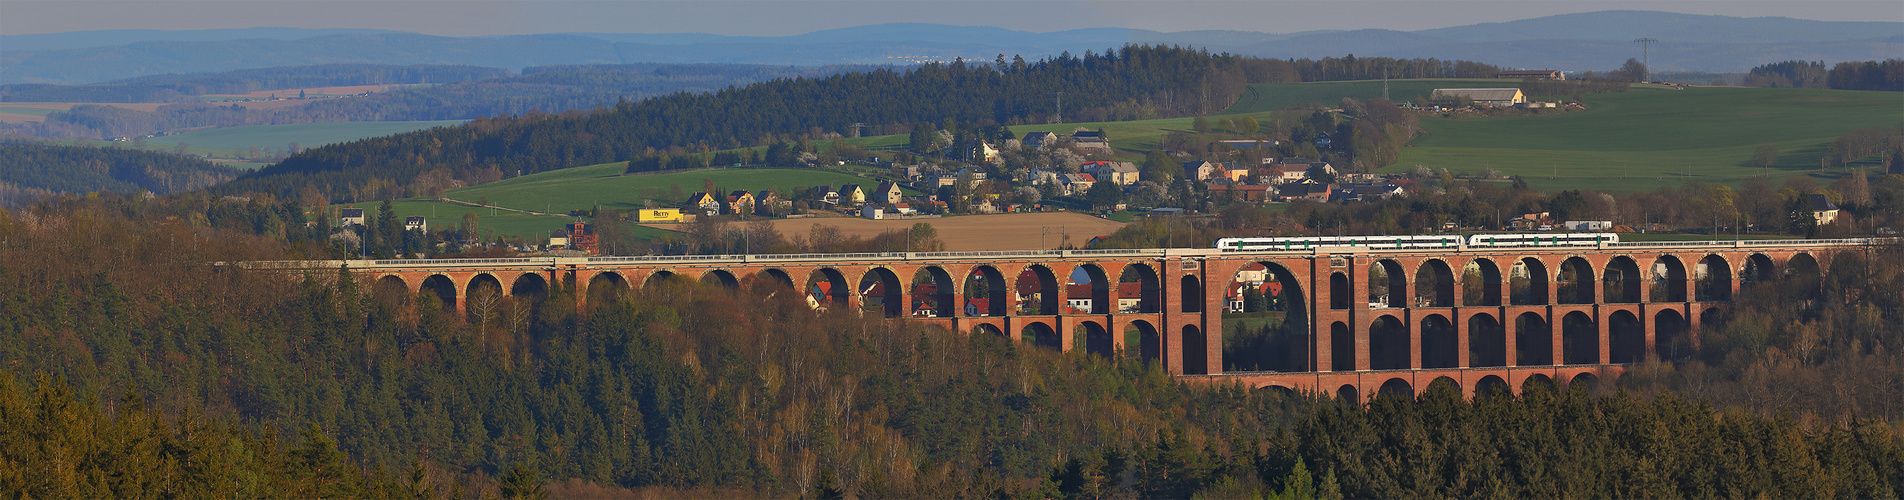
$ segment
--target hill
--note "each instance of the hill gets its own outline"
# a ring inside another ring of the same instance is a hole
[[[85,193],[99,191],[135,192],[145,190],[162,194],[198,189],[235,178],[238,171],[202,160],[164,153],[105,147],[60,146],[25,143],[0,143],[0,206],[15,205],[45,193]]]
[[[1636,11],[1606,11],[1414,31],[1373,30],[1285,33],[1210,30],[1167,32],[1112,28],[1096,28],[1040,33],[995,28],[916,24],[884,24],[827,30],[782,37],[664,34],[569,33],[457,38],[395,32],[302,30],[197,32],[114,32],[0,37],[0,65],[8,68],[0,83],[89,83],[163,72],[207,72],[259,67],[333,63],[412,64],[461,64],[505,68],[560,64],[685,63],[718,62],[786,65],[887,64],[897,61],[990,61],[999,53],[1033,59],[1135,43],[1183,46],[1257,57],[1316,58],[1350,53],[1365,56],[1460,58],[1516,67],[1539,67],[1576,71],[1613,69],[1635,52],[1630,40],[1645,35],[1663,40],[1653,53],[1654,71],[1743,71],[1758,64],[1791,59],[1836,61],[1885,59],[1904,52],[1904,22],[1831,22],[1772,17],[1748,18]]]
[[[1759,174],[1777,177],[1816,174],[1825,146],[1835,137],[1857,128],[1896,125],[1904,94],[1893,92],[1798,89],[1727,88],[1668,88],[1639,86],[1630,92],[1584,95],[1585,111],[1547,115],[1481,118],[1429,117],[1421,119],[1423,135],[1406,147],[1391,172],[1420,166],[1476,173],[1486,168],[1524,177],[1537,189],[1576,188],[1630,191],[1689,181],[1736,184]],[[1752,151],[1761,145],[1777,146],[1780,160],[1768,170],[1750,165]]]

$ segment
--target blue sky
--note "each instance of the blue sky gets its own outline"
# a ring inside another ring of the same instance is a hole
[[[625,1],[585,0],[507,1],[419,0],[0,0],[0,35],[115,29],[195,29],[269,27],[332,28],[374,28],[453,36],[572,32],[669,33],[782,36],[826,29],[884,23],[913,22],[996,27],[1039,32],[1096,27],[1123,27],[1167,31],[1214,29],[1283,33],[1312,30],[1372,28],[1414,30],[1603,10],[1648,10],[1747,17],[1776,16],[1835,21],[1904,21],[1904,2],[1859,0],[1664,0],[1642,1],[1614,0],[1184,0],[1023,0],[1001,1],[935,0],[647,0]]]

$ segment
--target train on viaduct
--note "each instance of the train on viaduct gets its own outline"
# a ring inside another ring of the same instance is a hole
[[[434,295],[456,310],[483,287],[518,295],[543,294],[554,280],[572,283],[578,301],[610,291],[639,290],[675,276],[733,288],[749,282],[802,290],[816,308],[845,307],[898,319],[936,324],[955,331],[993,334],[1047,348],[1108,356],[1131,352],[1190,382],[1284,388],[1366,399],[1379,391],[1413,392],[1445,377],[1471,395],[1493,387],[1516,391],[1532,380],[1560,383],[1608,380],[1649,356],[1671,360],[1690,356],[1701,325],[1723,320],[1733,295],[1745,287],[1809,276],[1813,285],[1840,252],[1869,252],[1878,239],[1594,243],[1568,247],[1371,248],[1322,246],[1297,250],[1150,249],[819,254],[255,262],[250,267],[292,270],[349,269],[378,286]],[[1275,291],[1275,317],[1294,340],[1271,359],[1233,359],[1225,365],[1224,315],[1235,315],[1235,292],[1260,280]]]

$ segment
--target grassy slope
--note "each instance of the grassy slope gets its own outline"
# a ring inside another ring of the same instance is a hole
[[[1768,171],[1749,165],[1753,150],[1764,143],[1779,147],[1780,159],[1769,171],[1773,177],[1814,174],[1826,144],[1836,136],[1857,128],[1897,124],[1904,93],[1802,89],[1692,88],[1681,90],[1637,88],[1629,92],[1583,96],[1589,110],[1564,114],[1480,119],[1423,118],[1424,135],[1404,149],[1400,160],[1388,170],[1402,170],[1418,165],[1473,173],[1488,168],[1525,176],[1536,189],[1592,188],[1613,191],[1634,191],[1691,180],[1733,185]]]
[[[560,214],[579,209],[587,209],[598,203],[608,209],[642,208],[644,199],[654,199],[667,207],[678,206],[678,200],[666,200],[671,186],[678,186],[685,195],[702,189],[704,179],[712,179],[723,190],[746,189],[752,191],[775,189],[787,192],[797,187],[824,184],[836,185],[853,183],[868,184],[864,178],[824,171],[788,169],[720,169],[686,172],[623,176],[626,163],[612,163],[559,170],[449,191],[446,195],[454,200],[474,202],[487,198],[491,205]],[[495,229],[497,235],[533,236],[546,234],[573,219],[564,215],[543,216],[492,210],[420,199],[396,201],[393,206],[399,216],[426,215],[432,228],[456,227],[464,213],[477,213],[481,228]],[[637,227],[637,235],[658,236],[668,232],[663,230]],[[374,211],[379,203],[353,204]]]
[[[1249,86],[1241,97],[1224,113],[1229,114],[1274,111],[1314,103],[1334,108],[1346,97],[1364,100],[1383,97],[1384,81],[1370,81],[1316,82],[1285,84],[1258,84]],[[1518,87],[1520,81],[1491,79],[1417,79],[1413,80],[1392,80],[1386,83],[1391,101],[1402,102],[1424,98],[1437,88],[1483,88]]]

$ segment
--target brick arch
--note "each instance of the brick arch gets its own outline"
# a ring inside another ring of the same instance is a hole
[[[1179,289],[1181,306],[1181,313],[1195,313],[1202,312],[1205,301],[1205,291],[1200,279],[1196,275],[1186,274],[1180,277]]]
[[[1661,254],[1654,259],[1649,267],[1649,301],[1670,303],[1687,302],[1688,268],[1678,256],[1670,254]]]
[[[1352,329],[1344,322],[1338,321],[1331,323],[1329,335],[1332,347],[1331,364],[1333,371],[1355,371],[1357,367],[1356,357],[1357,349],[1356,337]]]
[[[1612,363],[1633,363],[1642,361],[1646,354],[1646,324],[1631,311],[1620,310],[1612,313],[1608,318],[1606,327],[1609,352],[1606,358]]]
[[[699,276],[699,281],[705,285],[716,286],[730,290],[739,289],[739,280],[732,272],[722,269],[707,269]]]
[[[1591,304],[1597,302],[1597,275],[1590,261],[1579,255],[1569,255],[1556,270],[1554,278],[1557,304]]]
[[[1396,259],[1376,259],[1368,266],[1367,287],[1370,304],[1379,303],[1387,307],[1408,307],[1408,272]],[[1376,270],[1382,271],[1378,281]]]
[[[1473,390],[1472,394],[1477,397],[1488,397],[1492,395],[1506,395],[1511,394],[1515,391],[1501,376],[1495,375],[1487,375],[1478,380],[1473,386]]]
[[[1459,366],[1459,343],[1456,325],[1447,317],[1440,314],[1428,314],[1421,319],[1419,336],[1420,340],[1419,356],[1421,368],[1455,368]]]
[[[1113,309],[1110,305],[1112,294],[1113,279],[1100,264],[1092,262],[1085,262],[1072,267],[1066,274],[1064,279],[1069,280],[1080,272],[1084,272],[1089,281],[1088,287],[1082,287],[1088,290],[1088,297],[1080,297],[1081,293],[1073,293],[1071,285],[1063,285],[1066,289],[1064,293],[1067,301],[1085,298],[1089,299],[1089,310],[1085,313],[1096,314],[1106,314]]]
[[[1441,258],[1426,258],[1417,265],[1413,274],[1414,300],[1411,305],[1418,307],[1453,307],[1456,303],[1456,282],[1450,265]]]
[[[1368,334],[1369,345],[1370,370],[1384,370],[1407,369],[1412,367],[1413,348],[1407,324],[1393,314],[1380,314],[1371,320]]]
[[[1536,386],[1543,386],[1550,392],[1559,388],[1554,378],[1546,373],[1535,372],[1524,375],[1517,385],[1520,389],[1520,392],[1524,394]]]
[[[373,280],[370,288],[372,297],[381,302],[394,307],[399,307],[409,304],[421,291],[420,287],[413,289],[399,273],[382,273]]]
[[[1160,273],[1148,262],[1128,262],[1119,269],[1119,275],[1116,281],[1118,288],[1113,292],[1113,296],[1119,297],[1121,301],[1124,279],[1135,277],[1138,284],[1138,302],[1133,312],[1140,313],[1154,313],[1161,312],[1163,300]],[[1121,306],[1112,308],[1112,312],[1123,312]]]
[[[1137,358],[1142,361],[1162,363],[1163,357],[1164,342],[1163,333],[1154,325],[1147,321],[1139,319],[1125,322],[1120,330],[1122,335],[1129,335],[1135,329],[1136,337],[1124,339],[1124,346],[1135,345]]]
[[[1557,364],[1553,356],[1555,325],[1551,324],[1545,316],[1535,312],[1524,312],[1513,318],[1513,332],[1517,352],[1511,353],[1516,359],[1515,364],[1521,366],[1533,366]]]
[[[1377,391],[1378,397],[1388,397],[1405,398],[1408,400],[1414,400],[1416,396],[1416,392],[1408,379],[1403,377],[1393,377],[1382,382]]]
[[[1714,253],[1708,253],[1696,262],[1693,276],[1694,292],[1694,301],[1730,301],[1733,293],[1733,279],[1729,262],[1724,256]]]
[[[1207,350],[1195,347],[1207,345],[1203,330],[1196,325],[1183,325],[1179,345],[1184,346],[1182,350],[1181,371],[1185,374],[1202,374],[1206,372],[1208,364],[1205,358]]]
[[[432,293],[445,311],[455,311],[458,305],[459,287],[447,273],[434,273],[429,275],[421,282],[419,294]]]
[[[588,275],[587,279],[582,279],[579,275],[577,281],[581,283],[583,295],[588,303],[593,304],[608,301],[617,300],[632,290],[630,280],[619,271],[609,270],[601,270]]]
[[[1450,390],[1459,397],[1465,396],[1463,387],[1461,382],[1450,376],[1443,375],[1434,378],[1422,392],[1424,395],[1432,391]]]
[[[1031,322],[1022,327],[1020,336],[1023,342],[1039,348],[1045,348],[1056,351],[1061,349],[1061,335],[1048,324],[1041,322]]]
[[[1772,259],[1763,253],[1754,253],[1741,260],[1739,274],[1740,286],[1745,286],[1772,281],[1779,277],[1778,269]]]
[[[639,289],[643,291],[652,291],[657,289],[669,280],[674,278],[676,274],[673,270],[667,269],[657,269],[650,272],[642,279],[642,283]]]
[[[1004,279],[1004,275],[994,266],[987,264],[982,264],[967,267],[959,278],[958,292],[964,299],[965,303],[958,305],[961,316],[1003,316],[1007,314],[1006,300],[1010,284]],[[981,282],[985,289],[983,294],[978,293]]]
[[[955,317],[959,308],[957,304],[958,284],[944,268],[936,265],[929,265],[918,268],[904,285],[906,294],[911,296],[909,314],[914,317]]]
[[[1014,292],[1018,297],[1016,314],[1041,315],[1052,315],[1059,314],[1065,301],[1065,291],[1057,276],[1049,266],[1042,264],[1030,264],[1020,269],[1013,279],[1012,287]]]
[[[1262,272],[1264,292],[1270,305],[1269,317],[1281,316],[1285,336],[1278,345],[1275,337],[1255,337],[1249,342],[1239,342],[1229,339],[1205,349],[1205,356],[1221,356],[1213,364],[1225,371],[1310,371],[1327,359],[1328,339],[1312,340],[1308,305],[1309,297],[1304,291],[1304,280],[1281,261],[1266,260],[1236,260],[1206,267],[1205,286],[1222,287],[1218,294],[1225,297],[1234,292],[1240,301],[1244,294],[1241,288],[1253,284],[1244,276],[1245,272]],[[1235,313],[1228,307],[1220,307],[1203,329],[1207,339],[1223,335],[1221,319]],[[1322,356],[1326,359],[1320,362],[1312,356]]]
[[[1609,260],[1602,274],[1603,291],[1602,300],[1608,303],[1641,303],[1644,298],[1643,290],[1644,279],[1636,260],[1627,255],[1619,255]]]
[[[1602,334],[1601,325],[1591,316],[1584,312],[1574,311],[1563,316],[1560,323],[1562,350],[1562,364],[1599,364],[1602,356],[1600,339]]]
[[[758,281],[793,289],[798,289],[791,274],[789,274],[786,270],[778,268],[764,268],[751,275]]]
[[[1467,366],[1478,367],[1487,367],[1506,366],[1510,358],[1507,346],[1507,331],[1504,323],[1492,314],[1480,313],[1468,316],[1466,332],[1468,337],[1469,361]]]
[[[808,272],[801,291],[811,298],[811,303],[815,303],[821,307],[829,307],[844,306],[849,305],[853,284],[848,282],[846,275],[842,270],[829,266],[813,268]]]
[[[494,294],[494,297],[481,297],[480,300],[496,300],[506,295],[501,281],[493,272],[484,271],[475,273],[469,277],[462,288],[463,292],[462,296],[464,301],[472,301],[479,300],[479,294]]]
[[[1461,305],[1468,306],[1498,306],[1503,304],[1502,287],[1506,284],[1499,266],[1492,258],[1478,257],[1469,260],[1463,264],[1460,280],[1463,293]]]
[[[862,310],[869,313],[877,313],[888,318],[900,317],[906,311],[904,284],[893,270],[884,266],[875,266],[864,271],[856,282],[854,294],[860,296]]]
[[[1659,359],[1665,361],[1676,361],[1685,359],[1693,354],[1690,325],[1685,316],[1675,309],[1664,309],[1653,315],[1654,345],[1654,355]]]
[[[1086,353],[1108,359],[1114,359],[1117,355],[1115,347],[1117,343],[1111,330],[1095,321],[1085,321],[1078,324],[1079,328],[1077,333],[1083,342]]]
[[[510,282],[509,289],[509,294],[518,297],[532,297],[538,300],[547,296],[551,288],[548,279],[538,272],[523,272]]]
[[[1508,280],[1510,305],[1545,305],[1551,303],[1549,266],[1536,256],[1522,256],[1515,259],[1514,263],[1509,266]]]

